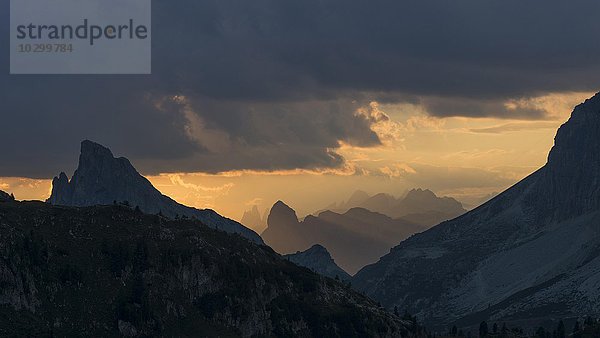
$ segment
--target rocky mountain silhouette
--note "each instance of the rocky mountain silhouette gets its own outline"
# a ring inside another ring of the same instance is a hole
[[[53,179],[51,197],[46,201],[53,205],[74,206],[81,207],[85,206],[106,205],[116,203],[126,203],[132,207],[139,207],[143,212],[151,214],[161,214],[169,218],[184,217],[196,218],[205,224],[216,229],[232,233],[237,233],[257,243],[263,243],[259,235],[239,223],[224,217],[209,209],[200,210],[180,204],[159,192],[147,179],[138,173],[129,160],[123,157],[115,158],[109,149],[99,144],[86,140],[81,143],[81,151],[78,167],[70,181],[64,172]]]
[[[415,233],[425,230],[427,227],[401,220],[395,220],[385,215],[360,208],[354,208],[341,215],[331,211],[325,211],[316,216],[310,215],[300,222],[294,210],[279,200],[272,208],[267,219],[268,227],[262,234],[263,240],[280,254],[288,254],[306,250],[316,244],[325,246],[340,267],[351,274],[367,264],[373,263],[384,254],[388,253],[390,248],[402,240]]]
[[[321,276],[288,261],[264,245],[258,245],[239,236],[212,229],[191,218],[170,219],[162,216],[146,214],[122,205],[79,207],[54,206],[48,203],[7,201],[0,203],[0,302],[0,337],[150,337],[293,337],[408,337],[411,323],[383,309],[379,305],[340,282]]]
[[[471,212],[407,239],[376,263],[361,270],[352,280],[353,285],[390,308],[396,306],[417,314],[428,322],[445,327],[450,323],[461,325],[477,324],[483,320],[494,321],[509,321],[518,319],[531,325],[549,318],[565,318],[600,314],[598,303],[600,293],[600,93],[574,109],[571,117],[558,131],[546,165],[509,189]]]
[[[296,264],[310,269],[315,272],[328,277],[344,281],[348,280],[352,277],[337,265],[325,247],[317,244],[305,251],[283,256],[288,260]]]
[[[240,221],[244,225],[259,232],[263,232],[266,227],[266,215],[262,216],[260,210],[259,212],[258,206],[254,205],[250,210],[245,211]]]

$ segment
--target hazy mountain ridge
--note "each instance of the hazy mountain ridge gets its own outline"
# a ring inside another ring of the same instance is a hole
[[[246,210],[243,214],[242,218],[240,219],[240,223],[247,227],[251,228],[260,233],[267,227],[266,216],[267,218],[266,211],[264,217],[260,212],[257,205],[254,205],[250,210]]]
[[[343,281],[349,280],[351,276],[337,265],[325,247],[317,244],[305,251],[286,255],[283,257],[296,264],[308,268],[315,272],[325,276]]]
[[[440,325],[457,322],[463,325],[473,324],[485,319],[499,320],[528,319],[532,322],[553,317],[563,317],[600,314],[597,303],[600,292],[600,175],[600,96],[597,95],[575,109],[570,120],[559,129],[547,165],[482,206],[454,220],[446,222],[401,243],[377,263],[366,267],[353,278],[352,284],[389,307],[398,306],[418,314],[429,322]]]
[[[0,254],[7,259],[0,260],[0,336],[168,336],[229,336],[395,337],[403,335],[409,323],[383,310],[372,301],[339,283],[292,264],[265,246],[256,245],[238,236],[210,229],[197,221],[186,219],[172,220],[156,215],[147,215],[122,206],[66,207],[37,202],[2,202],[0,206]]]
[[[155,214],[160,213],[167,217],[174,218],[180,216],[193,217],[214,228],[231,233],[237,233],[257,243],[264,243],[259,235],[239,223],[224,217],[209,209],[201,210],[185,206],[162,194],[144,177],[138,173],[129,160],[123,157],[115,158],[110,150],[96,143],[87,140],[82,142],[78,167],[70,181],[64,172],[52,180],[52,192],[48,202],[54,205],[77,206],[110,205],[109,204],[126,202],[132,206],[136,206],[146,213]]]
[[[449,197],[439,197],[429,189],[411,189],[404,195],[397,198],[389,194],[381,193],[371,196],[365,192],[359,190],[353,193],[347,201],[340,204],[334,204],[327,209],[339,213],[344,213],[353,208],[363,208],[375,212],[383,214],[395,219],[401,218],[411,222],[427,226],[436,225],[443,221],[452,219],[465,213],[467,211],[460,202],[453,198]]]
[[[350,274],[354,273],[364,265],[374,262],[380,257],[389,251],[391,247],[414,233],[425,230],[425,227],[402,220],[394,220],[382,214],[375,213],[365,209],[355,208],[348,211],[344,214],[340,214],[330,211],[325,211],[316,216],[309,215],[303,221],[299,221],[295,211],[279,200],[270,211],[268,218],[268,228],[261,234],[265,242],[278,252],[284,254],[288,254],[306,250],[315,244],[319,244],[327,248],[338,265]]]

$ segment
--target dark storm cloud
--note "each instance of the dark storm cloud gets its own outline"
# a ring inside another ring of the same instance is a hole
[[[506,105],[506,102],[500,99],[478,99],[459,97],[425,97],[420,100],[420,104],[432,115],[442,117],[458,116],[471,117],[492,117],[505,118],[528,119],[544,119],[549,114],[543,108],[527,107],[511,107]]]
[[[189,55],[171,55],[180,64],[201,65],[201,71],[180,75],[179,79],[198,86],[208,95],[228,98],[261,97],[273,98],[338,95],[340,90],[397,91],[421,95],[487,98],[504,98],[550,91],[595,89],[599,81],[588,75],[599,68],[600,45],[596,35],[600,30],[600,21],[593,16],[600,8],[598,1],[463,1],[358,1],[352,0],[304,1],[255,0],[250,2],[232,1],[197,2],[187,16],[180,16],[190,4],[186,1],[160,6],[155,19],[163,29],[157,33],[171,36],[187,27],[199,27],[201,32],[171,40],[171,51],[184,42],[187,50],[194,51]],[[179,14],[180,22],[172,23],[168,18]]]
[[[420,102],[435,116],[490,116],[544,119],[544,111],[530,110],[510,111],[502,103],[506,100],[555,91],[590,91],[598,88],[600,65],[600,21],[594,16],[600,9],[599,1],[499,1],[463,0],[451,1],[260,0],[248,1],[209,0],[153,1],[153,76],[0,76],[0,144],[5,145],[0,154],[0,176],[11,175],[49,177],[74,162],[79,141],[85,138],[96,140],[142,164],[142,171],[219,171],[235,169],[278,169],[332,167],[342,165],[343,159],[333,151],[340,141],[365,147],[380,144],[365,118],[354,114],[355,109],[371,100]],[[8,74],[8,0],[0,3],[0,62]],[[185,97],[187,103],[165,103],[176,94]]]

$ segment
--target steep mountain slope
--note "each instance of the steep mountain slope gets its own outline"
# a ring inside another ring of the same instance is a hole
[[[343,213],[353,208],[363,208],[368,210],[386,215],[392,218],[401,218],[410,222],[426,226],[430,226],[438,224],[443,221],[451,219],[461,215],[466,212],[461,203],[454,199],[449,197],[439,197],[434,193],[427,189],[411,189],[405,196],[398,198],[391,195],[382,193],[371,196],[361,191],[357,191],[351,196],[347,202],[335,207],[331,210],[339,213]]]
[[[418,314],[431,324],[444,325],[454,321],[462,325],[474,324],[486,319],[495,320],[528,319],[529,323],[551,317],[555,318],[599,314],[598,300],[600,296],[600,161],[600,94],[575,108],[570,120],[559,129],[547,165],[484,205],[458,218],[441,224],[401,243],[377,263],[364,268],[352,280],[354,286],[390,307],[397,306]]]
[[[301,223],[294,210],[280,201],[273,206],[267,220],[268,228],[261,234],[265,242],[278,252],[283,254],[287,254],[305,250],[316,244],[324,245],[329,251],[339,266],[349,273],[354,273],[367,264],[375,262],[378,258],[387,253],[391,247],[412,234],[425,230],[425,227],[402,220],[394,220],[384,215],[359,208],[352,209],[343,214],[328,211],[320,213],[317,217],[308,215]]]
[[[147,215],[123,206],[65,207],[38,202],[9,202],[0,202],[0,310],[0,336],[77,336],[94,337],[117,336],[184,336],[229,337],[233,336],[394,337],[400,336],[408,324],[342,284],[290,263],[267,247],[257,245],[239,236],[211,229],[194,220],[172,220],[156,215]]]
[[[288,260],[300,266],[306,267],[319,274],[332,278],[337,278],[343,281],[349,280],[351,276],[338,266],[333,259],[327,249],[320,245],[315,245],[303,252],[298,252],[294,254],[285,255],[284,257]]]
[[[61,173],[59,177],[55,177],[52,183],[52,192],[48,202],[54,205],[75,206],[82,206],[105,205],[126,202],[130,205],[139,207],[143,212],[154,214],[160,213],[167,217],[174,218],[178,216],[193,217],[214,228],[231,233],[237,233],[257,243],[263,243],[261,238],[253,231],[234,221],[221,216],[212,210],[207,209],[201,210],[185,206],[162,194],[144,177],[140,175],[126,158],[115,158],[110,150],[96,143],[87,140],[82,142],[78,168],[69,182],[65,173]]]

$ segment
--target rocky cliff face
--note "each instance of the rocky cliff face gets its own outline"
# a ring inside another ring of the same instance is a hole
[[[265,246],[257,245],[240,237],[211,229],[192,219],[170,220],[162,216],[144,214],[122,206],[65,207],[38,202],[0,203],[0,307],[0,336],[17,337],[75,336],[92,337],[124,336],[129,337],[165,336],[250,337],[405,337],[409,323],[384,310],[375,303],[345,285],[292,264]]]
[[[298,252],[294,254],[285,255],[284,257],[288,260],[296,264],[310,269],[315,272],[328,277],[344,281],[348,280],[352,277],[337,265],[326,248],[320,245],[315,245],[303,252]]]
[[[540,182],[532,192],[530,200],[538,212],[538,219],[559,220],[566,219],[600,209],[600,93],[575,109],[569,121],[558,130],[555,140],[555,145],[549,155],[548,164],[539,172]]]
[[[600,95],[596,96],[575,109],[569,121],[560,128],[546,166],[482,206],[456,219],[444,223],[401,243],[377,263],[363,269],[353,279],[353,285],[390,307],[397,306],[418,314],[430,323],[444,326],[452,322],[468,325],[485,320],[509,321],[517,318],[526,319],[531,323],[552,317],[557,318],[563,317],[600,314],[597,303],[600,292],[600,220]]]
[[[263,239],[267,238],[266,243],[276,251],[282,254],[287,254],[299,251],[305,250],[312,245],[309,240],[305,235],[295,211],[291,208],[281,201],[277,201],[272,207],[267,218],[267,227],[261,235]]]
[[[193,217],[214,228],[231,233],[237,233],[257,243],[262,243],[262,239],[253,231],[234,221],[221,216],[211,210],[200,210],[182,205],[162,194],[144,177],[140,175],[126,158],[115,158],[110,150],[96,143],[89,141],[82,141],[78,167],[70,181],[64,172],[53,180],[52,192],[48,202],[53,205],[76,206],[108,205],[115,203],[126,203],[133,207],[139,207],[143,212],[153,214],[160,213],[167,217],[174,218],[180,216]]]

